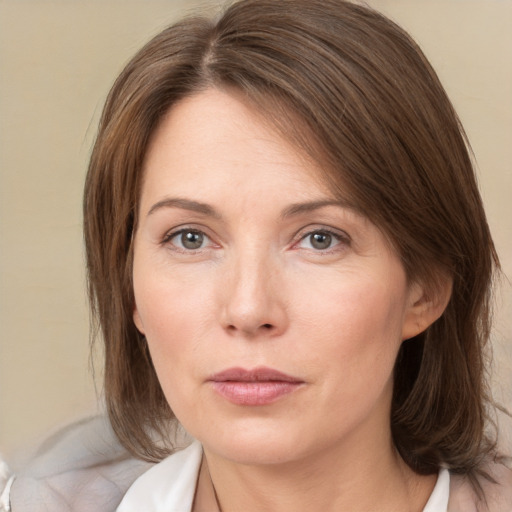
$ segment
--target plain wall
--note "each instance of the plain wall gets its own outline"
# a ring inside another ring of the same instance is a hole
[[[87,163],[101,107],[110,85],[131,55],[151,36],[198,3],[213,7],[221,2],[196,1],[0,0],[0,427],[0,450],[10,459],[54,428],[98,410],[98,399],[91,372],[81,224],[81,196]],[[370,4],[395,19],[415,37],[438,72],[466,128],[478,165],[478,174],[490,224],[506,276],[512,278],[512,38],[512,2],[508,0],[368,0]],[[512,407],[512,286],[505,280],[500,288],[494,335],[497,395]],[[97,378],[97,392],[101,395],[101,378]]]

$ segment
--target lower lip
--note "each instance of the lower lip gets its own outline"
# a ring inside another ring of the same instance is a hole
[[[214,390],[229,401],[237,405],[257,406],[270,404],[291,393],[301,387],[302,383],[298,382],[274,381],[259,381],[255,382],[235,381],[213,381],[212,383]]]

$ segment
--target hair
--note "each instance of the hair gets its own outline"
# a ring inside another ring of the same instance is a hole
[[[84,205],[84,224],[91,309],[105,343],[104,390],[109,417],[118,438],[131,453],[148,460],[158,460],[172,451],[170,422],[175,419],[160,387],[145,341],[133,324],[132,238],[137,222],[143,163],[148,142],[163,116],[180,100],[213,87],[237,92],[301,150],[320,163],[334,194],[348,200],[384,233],[400,257],[410,281],[421,281],[433,298],[447,275],[453,282],[451,298],[442,316],[420,335],[403,342],[394,368],[394,390],[390,419],[394,445],[407,464],[419,474],[431,474],[443,467],[474,477],[485,457],[495,449],[489,430],[491,402],[487,381],[486,347],[490,329],[490,297],[493,274],[499,265],[479,194],[466,137],[457,116],[431,65],[409,35],[387,18],[369,8],[339,0],[244,0],[233,3],[218,18],[190,17],[162,31],[135,55],[118,77],[106,101],[86,178]]]

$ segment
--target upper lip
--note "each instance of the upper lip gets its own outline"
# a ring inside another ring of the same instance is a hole
[[[246,369],[238,367],[227,369],[213,375],[209,379],[210,381],[219,382],[231,381],[240,382],[263,382],[268,381],[299,383],[304,381],[296,377],[288,375],[277,370],[265,367],[260,367],[252,369]]]

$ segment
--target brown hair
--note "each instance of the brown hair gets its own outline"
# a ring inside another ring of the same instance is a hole
[[[171,451],[169,421],[174,418],[161,390],[145,343],[132,323],[134,300],[131,279],[131,238],[136,225],[142,166],[148,142],[163,115],[179,100],[209,87],[235,88],[268,119],[322,165],[333,192],[346,197],[385,233],[401,257],[410,280],[420,280],[433,295],[442,275],[453,278],[453,294],[442,317],[420,335],[404,342],[396,362],[391,421],[394,444],[405,461],[418,473],[436,473],[441,465],[471,476],[493,446],[487,435],[489,395],[486,380],[484,349],[489,336],[490,320],[489,299],[493,272],[498,263],[482,205],[462,127],[436,75],[419,48],[403,30],[374,10],[340,0],[242,0],[231,5],[216,21],[196,16],[178,23],[161,32],[130,61],[113,86],[105,106],[86,181],[84,205],[85,235],[91,304],[102,331],[105,349],[105,392],[108,411],[114,430],[123,444],[138,457],[155,460]]]

